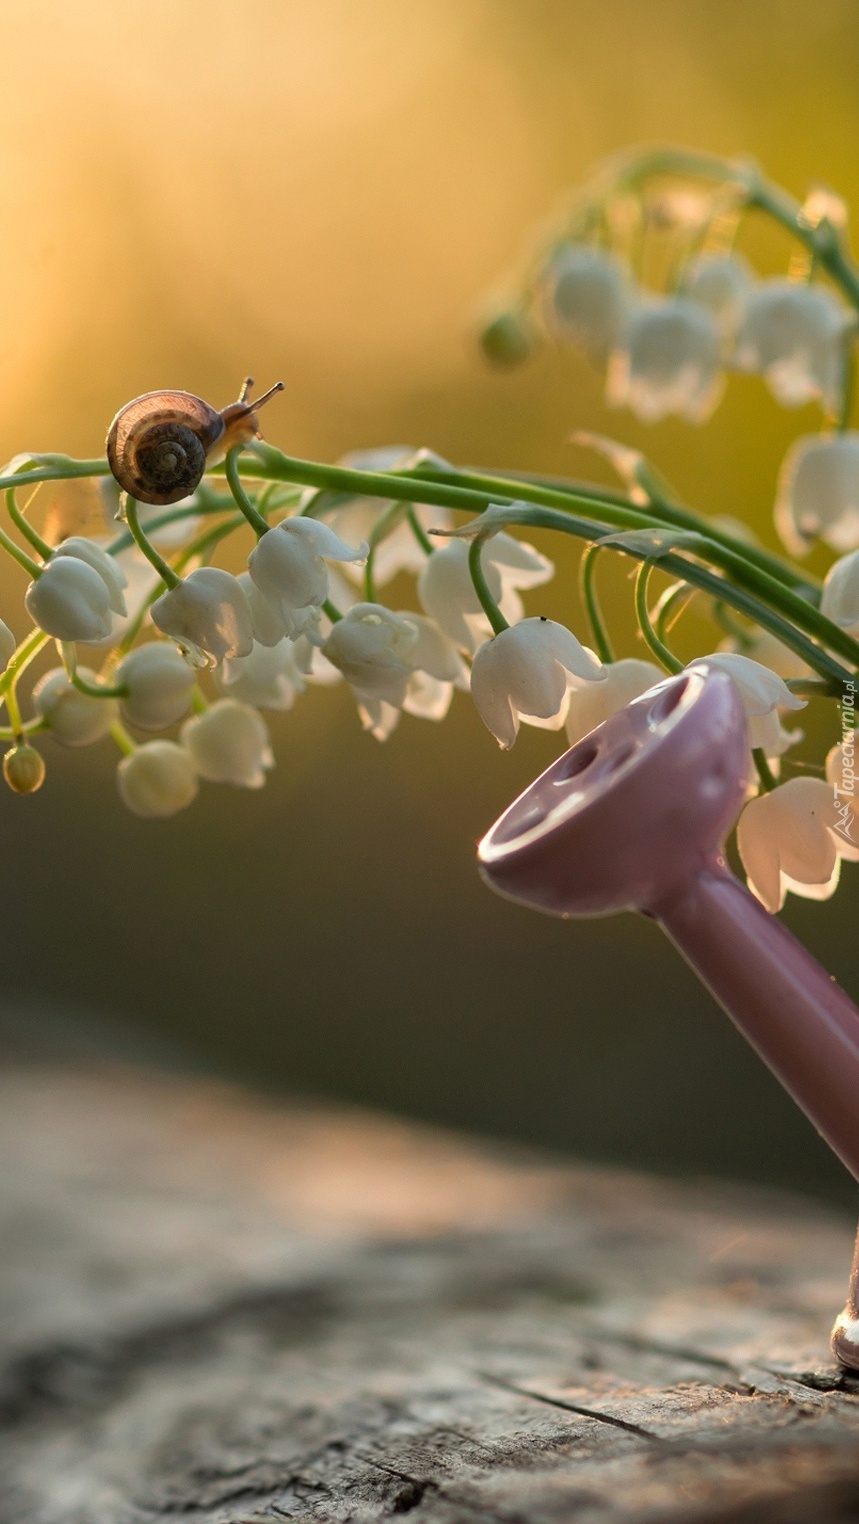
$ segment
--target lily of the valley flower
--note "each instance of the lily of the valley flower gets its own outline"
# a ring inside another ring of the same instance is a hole
[[[553,259],[547,276],[545,310],[547,328],[561,340],[582,345],[595,360],[602,360],[618,342],[625,324],[629,302],[627,279],[622,264],[601,251],[584,246],[571,246],[559,252]]]
[[[830,569],[825,579],[821,599],[821,612],[838,625],[854,635],[859,633],[859,549],[837,560]]]
[[[395,725],[407,695],[409,679],[414,668],[413,653],[418,641],[418,630],[415,622],[374,603],[360,603],[353,606],[341,620],[334,624],[322,648],[322,655],[340,671],[352,687],[364,727],[380,739],[385,739]]]
[[[422,607],[458,648],[471,654],[492,634],[491,626],[474,589],[469,569],[468,546],[464,539],[452,539],[426,559],[418,579],[418,594]],[[528,589],[547,583],[555,573],[553,563],[527,543],[501,532],[486,540],[482,555],[482,564],[488,587],[510,625],[520,622],[524,611],[517,589]]]
[[[532,717],[562,725],[570,677],[588,681],[605,680],[605,670],[568,629],[558,623],[542,618],[529,618],[501,632],[480,648],[474,659],[471,675],[471,692],[482,719],[504,749],[511,748],[517,737],[520,719]]]
[[[401,611],[401,616],[417,629],[417,639],[410,654],[415,667],[408,679],[406,696],[403,702],[404,711],[416,717],[439,721],[447,714],[455,686],[466,691],[469,686],[469,675],[466,665],[454,644],[431,619],[408,611]]]
[[[231,697],[258,708],[274,711],[286,711],[292,708],[298,695],[306,692],[306,679],[298,664],[296,648],[291,640],[283,639],[276,645],[266,646],[256,643],[248,656],[226,660],[218,675],[219,686]]]
[[[736,642],[732,637],[720,646],[720,654],[742,654],[771,670],[785,680],[803,678],[812,675],[812,669],[793,649],[786,645],[770,632],[762,629],[754,633],[744,645],[741,653],[736,652]]]
[[[780,909],[788,891],[806,898],[821,900],[829,897],[837,885],[842,855],[836,828],[838,820],[831,784],[820,778],[796,777],[749,802],[741,815],[737,830],[737,845],[750,887],[768,910],[774,913]]]
[[[689,664],[692,669],[699,665],[722,668],[732,678],[743,704],[748,722],[749,742],[752,749],[761,749],[769,756],[776,757],[803,738],[801,732],[790,732],[780,725],[779,710],[798,710],[806,707],[806,701],[793,694],[782,678],[771,669],[748,657],[737,653],[718,652],[695,660]]]
[[[190,755],[199,776],[209,781],[249,788],[261,788],[265,781],[265,772],[275,765],[266,724],[254,708],[230,698],[218,701],[203,713],[186,721],[181,732],[182,743]]]
[[[740,370],[761,372],[776,399],[785,407],[796,407],[822,397],[831,411],[837,410],[843,386],[843,340],[849,317],[831,291],[819,285],[794,282],[779,277],[760,281],[749,297],[732,363]]]
[[[72,684],[63,668],[55,668],[45,674],[38,682],[33,692],[34,707],[41,718],[47,722],[51,736],[60,744],[69,747],[82,747],[95,743],[106,735],[119,715],[116,700],[108,698],[96,698],[81,692]],[[95,686],[99,680],[97,674],[86,667],[78,667],[78,674]]]
[[[191,804],[198,793],[197,772],[192,758],[185,748],[171,741],[155,740],[142,745],[120,762],[117,771],[117,783],[121,799],[133,813],[143,818],[168,818]]]
[[[681,295],[645,303],[631,316],[622,347],[614,351],[609,366],[606,395],[610,406],[627,406],[645,423],[655,423],[673,413],[697,423],[708,419],[722,396],[723,382],[720,372],[720,342],[715,320],[706,306]]]
[[[665,677],[664,672],[654,663],[635,658],[627,658],[602,666],[603,680],[597,683],[589,682],[571,684],[565,726],[571,746]]]
[[[841,743],[831,749],[826,758],[826,779],[832,791],[836,818],[834,829],[839,856],[850,861],[859,861],[859,814],[856,806],[858,801],[856,743],[854,733],[850,732]]]
[[[98,571],[86,560],[70,555],[50,559],[41,573],[28,587],[25,597],[25,605],[34,622],[47,634],[66,642],[96,643],[110,635],[113,627],[112,606],[112,591]]]
[[[71,536],[58,545],[53,553],[52,561],[59,557],[70,556],[82,561],[91,566],[105,582],[110,595],[110,607],[112,612],[121,617],[127,613],[123,590],[127,587],[127,579],[116,558],[108,555],[103,548],[92,540],[82,536]]]
[[[226,657],[248,655],[253,645],[253,629],[246,596],[237,578],[221,568],[201,567],[191,572],[180,584],[161,595],[152,606],[152,620],[158,629],[188,651],[192,659],[202,664],[208,656],[216,665]]]
[[[818,435],[805,436],[795,441],[786,456],[781,469],[775,507],[776,527],[785,546],[793,555],[804,556],[815,538],[821,539],[835,550],[843,553],[859,547],[859,432],[849,431],[834,436]]]
[[[185,716],[188,710],[196,680],[195,673],[175,645],[167,641],[155,641],[139,647],[130,652],[117,667],[116,681],[127,688],[127,694],[119,701],[123,721],[140,730],[155,731],[164,730]]]
[[[751,269],[739,254],[725,255],[705,254],[694,260],[685,271],[683,281],[684,293],[703,305],[712,313],[724,342],[732,341],[740,323],[753,280]]]
[[[363,563],[369,550],[365,542],[357,547],[346,544],[325,522],[308,517],[293,517],[285,520],[262,536],[248,558],[248,572],[257,589],[273,607],[289,635],[297,632],[295,611],[321,606],[328,597],[328,575],[324,560]]]

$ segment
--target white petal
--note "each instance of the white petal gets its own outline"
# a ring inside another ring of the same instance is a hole
[[[717,667],[727,672],[735,684],[742,700],[746,713],[749,717],[766,714],[778,707],[796,711],[806,706],[806,701],[793,694],[781,677],[764,665],[738,653],[718,652],[697,658],[688,666],[693,669],[699,666]]]

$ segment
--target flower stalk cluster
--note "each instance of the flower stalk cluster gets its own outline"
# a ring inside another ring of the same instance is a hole
[[[405,716],[442,721],[457,690],[470,691],[477,713],[503,749],[514,745],[522,724],[561,731],[573,742],[684,663],[675,651],[675,627],[691,605],[712,624],[712,646],[694,659],[723,666],[743,699],[749,730],[748,798],[736,840],[752,889],[774,911],[788,891],[820,898],[832,892],[843,862],[859,859],[859,828],[851,835],[854,786],[851,713],[859,660],[859,434],[849,428],[852,347],[859,317],[859,276],[848,249],[842,203],[817,191],[800,206],[747,166],[669,151],[616,163],[583,192],[529,259],[503,307],[494,310],[481,338],[487,357],[510,366],[532,355],[540,334],[579,347],[606,371],[608,401],[653,422],[671,412],[700,423],[713,411],[731,370],[757,371],[783,406],[818,400],[824,426],[793,444],[775,491],[775,522],[785,554],[768,551],[737,521],[706,519],[681,502],[642,455],[607,439],[583,438],[618,470],[619,489],[461,470],[429,451],[393,447],[352,455],[333,465],[297,459],[258,439],[230,450],[188,499],[162,508],[124,501],[121,526],[49,543],[18,502],[45,482],[110,476],[106,460],[18,456],[0,476],[9,518],[0,543],[28,578],[19,613],[0,623],[0,698],[6,710],[4,776],[16,793],[32,793],[46,777],[41,744],[116,746],[118,796],[141,818],[169,817],[191,805],[204,785],[261,788],[274,761],[268,716],[295,708],[315,685],[344,684],[365,730],[385,741]],[[538,600],[556,568],[521,532],[562,533],[581,542],[581,614],[577,630],[545,615]],[[758,277],[734,246],[743,217],[762,210],[791,234],[806,264],[791,260],[785,277]],[[631,599],[640,636],[637,647],[621,652],[600,608],[596,571],[614,554],[637,568]],[[802,737],[792,718],[813,696],[831,704],[833,743],[820,763],[793,760]],[[222,545],[240,531],[253,542],[239,575],[215,563]],[[835,554],[822,584],[797,562],[818,542]]]

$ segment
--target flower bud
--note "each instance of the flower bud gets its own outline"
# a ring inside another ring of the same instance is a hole
[[[175,645],[166,641],[155,641],[132,650],[119,665],[116,675],[118,682],[129,690],[120,700],[120,711],[124,721],[138,730],[156,731],[165,729],[184,717],[188,710],[196,680],[194,672]]]
[[[500,368],[513,368],[529,360],[536,346],[537,335],[527,314],[520,309],[509,308],[498,311],[485,322],[478,335],[478,343],[484,357],[490,364]]]
[[[200,776],[208,781],[226,783],[241,787],[258,788],[265,783],[265,771],[274,765],[267,726],[255,709],[232,699],[222,699],[213,704],[207,711],[188,720],[182,728],[181,737]]]
[[[197,795],[198,783],[195,766],[190,755],[182,746],[168,740],[155,740],[138,747],[120,762],[117,771],[117,784],[122,801],[135,814],[143,818],[167,818],[189,806]]]
[[[108,589],[111,611],[123,618],[127,612],[124,597],[124,590],[127,585],[125,574],[115,558],[110,556],[94,541],[82,536],[71,536],[59,544],[53,553],[52,560],[59,556],[73,556],[91,566],[101,577]]]
[[[14,792],[22,795],[36,792],[42,786],[46,771],[44,762],[39,752],[29,744],[22,743],[15,746],[6,753],[3,760],[3,772],[7,783]]]
[[[724,340],[733,340],[742,317],[747,299],[752,289],[753,273],[744,259],[738,255],[710,255],[700,255],[687,267],[683,279],[683,293],[710,310]]]
[[[211,567],[201,567],[191,572],[180,584],[161,595],[152,606],[152,621],[161,632],[171,637],[201,663],[207,655],[216,665],[228,656],[248,655],[253,646],[253,630],[247,599],[237,578],[222,569]]]
[[[843,553],[859,547],[859,432],[849,431],[834,436],[810,435],[796,440],[787,453],[780,472],[775,509],[775,524],[782,541],[792,555],[805,556],[813,539],[819,538],[835,550]]]
[[[826,287],[773,278],[761,281],[750,296],[738,336],[733,363],[740,370],[761,372],[776,399],[785,407],[798,407],[821,396],[831,411],[837,411],[843,386],[843,341],[848,319],[846,311]]]
[[[418,638],[417,626],[409,620],[375,603],[360,603],[351,608],[344,617],[333,626],[322,648],[323,656],[340,670],[360,696],[372,696],[401,709],[406,694],[408,678],[413,669],[412,654]]]
[[[328,578],[324,560],[364,562],[369,548],[366,544],[356,547],[349,546],[325,523],[309,517],[293,517],[285,520],[262,536],[248,558],[248,571],[259,592],[272,604],[291,634],[294,628],[291,611],[322,605],[328,597]]]
[[[750,888],[772,914],[780,909],[788,891],[806,898],[823,899],[831,895],[838,881],[840,861],[834,832],[837,822],[832,786],[821,778],[795,777],[773,790],[754,799],[745,807],[738,824],[737,843]]]
[[[651,301],[639,307],[629,322],[623,348],[616,349],[611,358],[607,381],[607,400],[611,406],[627,406],[645,423],[654,423],[674,413],[698,424],[708,419],[721,397],[724,384],[719,370],[720,348],[718,332],[711,312],[699,302],[683,296]]]
[[[563,724],[570,676],[586,681],[603,680],[606,671],[567,628],[557,623],[543,618],[530,618],[501,632],[480,648],[474,659],[471,674],[471,691],[480,716],[505,750],[515,743],[521,717],[556,722],[551,728],[558,728]]]
[[[582,345],[594,360],[602,360],[619,341],[626,321],[628,306],[627,280],[623,266],[611,256],[586,246],[572,246],[558,252],[553,258],[547,275],[545,313],[547,326],[560,340]]]
[[[63,668],[54,668],[41,678],[33,691],[33,701],[37,712],[47,723],[52,736],[59,744],[70,747],[81,747],[95,743],[107,734],[118,715],[118,707],[115,700],[110,698],[96,698],[81,692],[72,684]],[[96,686],[99,681],[98,674],[81,666],[78,670],[81,677]]]
[[[101,575],[86,561],[70,554],[62,557],[54,556],[29,587],[25,596],[25,605],[34,622],[46,633],[62,641],[87,643],[100,641],[111,633],[113,621],[111,615],[111,592]]]

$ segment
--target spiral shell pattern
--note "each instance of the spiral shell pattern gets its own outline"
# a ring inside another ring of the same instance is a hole
[[[224,421],[221,414],[193,394],[178,392],[150,392],[127,404],[116,416],[107,436],[107,456],[111,471],[121,487],[135,499],[146,503],[168,505],[190,495],[202,479],[208,454],[224,432]]]

